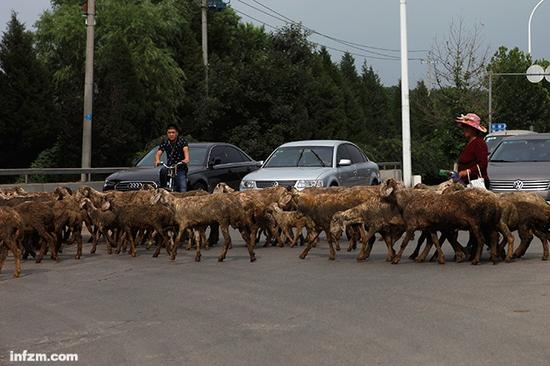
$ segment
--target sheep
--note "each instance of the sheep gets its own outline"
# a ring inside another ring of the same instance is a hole
[[[359,187],[355,188],[340,189],[332,188],[332,192],[326,192],[328,189],[321,190],[317,189],[298,191],[294,189],[287,191],[280,201],[281,207],[290,206],[295,207],[298,211],[312,219],[316,226],[317,234],[323,231],[326,233],[329,244],[329,260],[335,260],[336,254],[334,245],[335,241],[330,232],[330,224],[333,216],[336,212],[346,210],[362,203],[369,199],[370,197],[378,195],[379,187]],[[313,246],[313,242],[309,240],[306,247],[299,256],[304,260]]]
[[[399,263],[403,253],[416,230],[429,230],[437,250],[439,264],[445,264],[445,258],[435,231],[462,230],[469,230],[474,236],[478,245],[477,252],[471,264],[479,264],[484,242],[484,233],[491,233],[492,247],[491,260],[496,261],[496,245],[495,241],[496,228],[500,220],[501,213],[496,196],[477,189],[469,189],[442,195],[426,190],[413,190],[402,187],[395,180],[391,179],[382,184],[381,193],[384,200],[399,210],[405,223],[406,235],[397,254],[391,262],[395,264]]]
[[[219,224],[224,240],[224,248],[218,259],[220,262],[224,260],[231,242],[231,238],[229,232],[229,226],[239,229],[246,241],[251,263],[256,260],[254,252],[253,241],[249,233],[242,233],[249,227],[250,223],[247,224],[245,214],[247,201],[245,197],[240,197],[234,194],[214,195],[180,198],[176,198],[172,195],[164,190],[160,190],[151,200],[151,205],[155,205],[159,202],[169,208],[172,212],[179,227],[179,231],[176,242],[180,239],[185,230],[215,224]],[[196,248],[195,261],[201,261],[200,245],[197,243]],[[177,253],[177,246],[174,246],[171,255],[171,259],[175,260]]]
[[[2,268],[9,251],[11,251],[15,260],[15,269],[13,275],[16,278],[20,276],[21,270],[21,258],[20,243],[23,233],[23,220],[15,209],[2,207],[4,208],[0,208],[0,222],[2,223],[0,226],[0,272]]]
[[[75,197],[70,196],[54,202],[53,207],[55,232],[58,236],[58,240],[56,249],[58,252],[62,244],[61,235],[63,229],[67,228],[71,235],[71,244],[76,242],[77,248],[75,259],[80,259],[82,254],[82,224],[84,220],[83,213],[78,202]]]
[[[358,261],[364,261],[370,256],[370,252],[372,248],[375,233],[380,233],[386,244],[387,250],[386,261],[391,261],[395,254],[393,247],[394,242],[400,238],[405,231],[405,224],[399,212],[392,205],[381,201],[379,196],[374,195],[365,202],[353,208],[335,213],[332,218],[330,228],[331,235],[335,240],[339,239],[345,229],[349,225],[358,225],[361,233],[361,238],[362,246],[359,254],[357,258]],[[368,230],[365,234],[365,225]],[[367,250],[367,242],[369,245]]]
[[[287,240],[291,243],[290,247],[295,247],[299,238],[301,237],[303,229],[306,228],[308,233],[308,238],[310,238],[314,231],[315,223],[308,217],[297,211],[284,211],[279,207],[278,203],[272,203],[266,210],[267,215],[273,218],[273,220],[277,227],[281,229],[283,235],[278,237],[279,246],[282,247]],[[296,233],[292,232],[296,227]]]
[[[112,254],[112,248],[116,246],[115,242],[108,233],[109,229],[115,232],[118,227],[117,219],[115,213],[107,209],[110,207],[105,203],[98,202],[102,205],[98,208],[90,198],[83,198],[80,202],[80,208],[85,210],[87,218],[96,231],[102,234],[107,240],[107,246],[108,254]],[[93,240],[93,246],[90,253],[95,253],[99,236],[92,236]]]
[[[519,258],[524,255],[532,240],[534,234],[540,239],[543,245],[543,260],[548,260],[549,255],[548,240],[550,238],[548,230],[550,227],[550,207],[543,198],[536,194],[525,192],[512,192],[499,195],[499,200],[503,208],[502,220],[506,223],[511,231],[517,230],[521,241],[520,245],[514,253],[510,253],[510,247],[506,258]],[[502,247],[504,241],[500,246]]]
[[[48,248],[50,249],[51,259],[57,260],[55,225],[55,220],[51,202],[49,204],[41,202],[28,201],[20,204],[14,207],[14,210],[21,216],[23,223],[23,230],[26,235],[31,235],[36,232],[43,241],[39,254],[36,258],[36,262],[40,263],[46,253]]]

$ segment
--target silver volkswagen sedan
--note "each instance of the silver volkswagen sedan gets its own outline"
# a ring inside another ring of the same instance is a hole
[[[240,185],[240,190],[259,189],[276,186],[292,186],[300,190],[305,188],[314,187],[373,185],[381,183],[378,165],[368,159],[364,152],[351,142],[332,140],[311,140],[286,143],[277,148],[268,158],[260,169],[245,176]]]
[[[489,162],[488,173],[490,180],[490,189],[495,192],[506,192],[521,191],[534,192],[539,194],[548,201],[550,201],[550,134],[537,134],[508,137],[502,140],[491,156]]]

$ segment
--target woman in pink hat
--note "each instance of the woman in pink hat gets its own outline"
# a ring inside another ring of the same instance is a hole
[[[481,120],[479,116],[473,113],[457,117],[456,122],[462,126],[463,132],[468,142],[459,157],[458,162],[458,173],[463,182],[469,183],[469,179],[472,180],[480,178],[479,173],[481,171],[481,177],[485,179],[485,184],[488,185],[488,177],[487,173],[488,159],[488,148],[481,134],[486,133],[487,129],[481,124]]]

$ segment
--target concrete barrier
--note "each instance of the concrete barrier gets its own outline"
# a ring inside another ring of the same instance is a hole
[[[380,170],[380,176],[383,182],[384,181],[391,178],[392,178],[399,181],[402,181],[402,170],[400,169],[389,169],[385,170]]]

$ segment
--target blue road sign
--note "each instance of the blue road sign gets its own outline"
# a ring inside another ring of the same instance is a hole
[[[493,123],[491,127],[492,127],[491,130],[492,132],[505,131],[506,131],[507,127],[507,124],[505,123]]]

